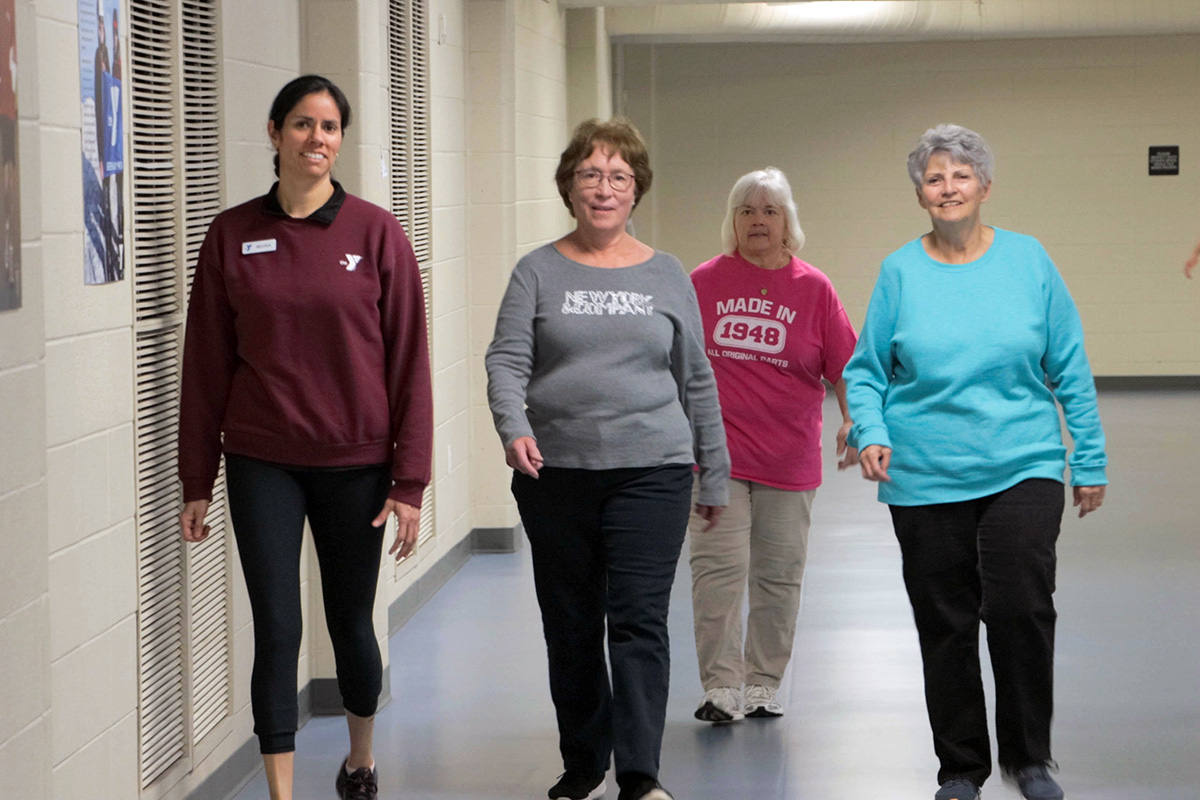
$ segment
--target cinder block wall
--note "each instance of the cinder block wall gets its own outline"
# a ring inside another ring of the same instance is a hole
[[[553,177],[558,157],[567,142],[566,14],[555,5],[535,0],[469,0],[468,108],[471,151],[468,161],[470,292],[469,414],[471,455],[470,485],[474,504],[474,528],[511,527],[519,522],[508,488],[511,476],[488,409],[483,358],[492,336],[499,303],[515,261],[529,251],[568,232],[573,224],[557,193]]]
[[[124,794],[136,787],[137,695],[136,575],[134,515],[132,294],[129,281],[86,287],[83,277],[83,193],[80,164],[82,126],[77,59],[62,56],[78,52],[78,24],[73,4],[32,3],[35,14],[33,48],[18,52],[19,74],[36,71],[37,84],[18,96],[20,114],[33,113],[40,133],[36,148],[22,148],[22,213],[35,210],[41,217],[42,269],[24,274],[25,306],[20,312],[44,315],[44,449],[40,455],[20,452],[15,459],[45,462],[48,509],[44,539],[36,529],[18,537],[6,531],[5,545],[18,538],[43,542],[43,568],[48,570],[49,616],[39,635],[49,652],[50,760],[53,779],[33,796],[77,797]],[[7,666],[5,685],[45,680],[46,675]]]
[[[43,131],[39,121],[39,70],[25,68],[17,73],[21,206],[22,308],[0,313],[0,437],[4,454],[0,461],[0,613],[0,769],[5,793],[32,798],[48,798],[52,772],[51,665],[49,574],[49,506],[46,439],[46,346],[42,272],[46,247],[42,232],[41,151]],[[33,1],[17,0],[16,5],[17,47],[24,64],[38,64],[38,27],[62,25],[61,21],[39,19]]]

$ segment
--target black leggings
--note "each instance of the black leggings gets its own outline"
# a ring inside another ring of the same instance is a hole
[[[346,711],[361,717],[373,716],[382,686],[382,663],[372,620],[384,528],[370,525],[386,501],[391,482],[388,465],[343,469],[309,469],[284,466],[229,454],[226,459],[229,506],[253,614],[255,650],[251,687],[254,728],[263,754],[292,752],[298,722],[297,673],[302,627],[299,569],[304,520],[308,516],[320,568],[325,615],[335,657],[338,684]]]

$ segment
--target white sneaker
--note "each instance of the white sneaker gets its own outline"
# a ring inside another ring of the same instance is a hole
[[[745,693],[744,716],[757,718],[778,717],[783,715],[783,707],[776,700],[776,689],[765,685],[751,684],[746,687]]]
[[[739,721],[745,717],[742,711],[742,699],[740,689],[731,687],[719,687],[705,692],[704,698],[694,714],[698,720],[715,723],[725,723]]]

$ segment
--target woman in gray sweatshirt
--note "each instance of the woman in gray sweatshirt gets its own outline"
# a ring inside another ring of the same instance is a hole
[[[536,587],[548,651],[551,691],[556,710],[565,772],[548,797],[589,800],[603,796],[610,755],[614,758],[620,800],[670,800],[657,780],[669,679],[667,615],[670,592],[688,521],[694,465],[700,465],[697,513],[714,523],[725,504],[729,464],[714,378],[703,348],[701,320],[693,288],[678,259],[641,243],[626,231],[630,213],[650,185],[652,175],[644,142],[630,122],[582,122],[562,156],[556,175],[559,192],[578,224],[573,232],[524,256],[516,266],[500,308],[495,335],[486,355],[489,403],[514,476],[512,488],[531,546]],[[606,623],[612,676],[611,686],[604,656]]]

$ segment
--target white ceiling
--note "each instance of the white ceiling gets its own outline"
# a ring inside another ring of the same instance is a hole
[[[806,0],[789,3],[738,2],[708,2],[704,0],[559,0],[560,7],[575,8],[604,6],[607,29],[615,42],[696,42],[733,41],[850,42],[1142,35],[1200,33],[1200,0]]]

